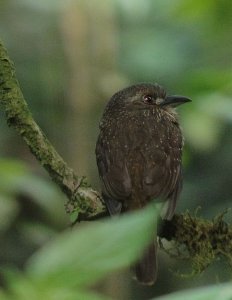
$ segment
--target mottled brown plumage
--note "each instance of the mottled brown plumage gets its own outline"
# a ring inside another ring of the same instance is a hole
[[[166,202],[164,210],[163,217],[167,219],[171,219],[174,213],[176,205],[176,201],[180,192],[182,183],[181,160],[183,141],[176,113],[174,108],[178,105],[191,100],[181,96],[167,96],[163,88],[157,84],[138,84],[122,90],[117,93],[111,98],[106,107],[100,125],[100,132],[96,147],[96,155],[98,168],[102,186],[102,193],[109,212],[113,215],[125,211],[130,211],[143,208],[149,201]],[[146,249],[142,258],[134,268],[136,278],[141,282],[145,284],[153,284],[156,279],[157,273],[156,250],[157,246],[156,241]]]

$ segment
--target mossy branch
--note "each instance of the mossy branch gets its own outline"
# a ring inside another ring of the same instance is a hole
[[[0,103],[4,109],[8,125],[16,130],[24,140],[32,153],[41,164],[47,171],[55,183],[59,186],[69,199],[66,205],[66,209],[69,213],[78,212],[80,218],[90,219],[100,214],[104,214],[106,210],[99,193],[93,190],[90,185],[88,185],[85,178],[77,176],[71,168],[67,165],[48,140],[40,128],[34,120],[28,108],[28,106],[24,98],[15,74],[15,70],[13,64],[10,60],[6,51],[0,40]]]
[[[167,250],[167,246],[163,247],[166,252],[170,255],[178,258],[179,259],[188,259],[192,264],[192,273],[186,276],[202,273],[206,268],[215,261],[221,259],[226,260],[232,268],[232,226],[224,221],[223,219],[227,211],[225,211],[211,220],[206,220],[196,216],[192,216],[187,212],[179,215],[175,215],[171,221],[166,221],[162,222],[162,226],[159,231],[159,238],[164,238],[169,241],[172,241],[172,245],[170,250]],[[162,246],[162,239],[160,245]],[[184,276],[186,275],[180,274]]]
[[[67,165],[48,140],[40,128],[34,120],[29,110],[15,75],[15,70],[13,64],[10,60],[5,49],[0,40],[0,104],[4,109],[8,125],[16,130],[24,140],[32,153],[40,163],[47,171],[52,179],[62,190],[66,195],[68,199],[66,206],[66,210],[70,213],[77,212],[79,220],[90,220],[107,214],[105,206],[99,193],[91,188],[84,177],[77,176],[71,168]],[[200,272],[208,266],[215,259],[223,256],[227,258],[232,265],[232,229],[228,224],[223,221],[223,214],[211,221],[206,220],[191,216],[187,213],[179,215],[175,215],[172,221],[165,221],[159,233],[159,237],[174,241],[175,245],[175,250],[179,258],[183,253],[183,244],[193,263],[193,271]]]

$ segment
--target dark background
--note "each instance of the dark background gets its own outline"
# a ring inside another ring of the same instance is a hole
[[[106,102],[113,93],[130,84],[143,81],[157,82],[165,87],[170,94],[182,94],[191,98],[193,102],[179,109],[185,140],[184,165],[184,188],[178,203],[178,212],[189,210],[193,213],[200,206],[199,214],[211,219],[225,209],[231,207],[232,193],[232,59],[232,13],[230,0],[152,0],[142,1],[136,0],[70,1],[0,0],[0,35],[15,65],[19,81],[25,97],[37,122],[66,161],[81,175],[86,175],[95,188],[99,185],[94,152],[99,120]],[[23,142],[12,129],[7,128],[3,113],[0,117],[0,237],[0,265],[5,266],[22,266],[27,259],[35,250],[68,226],[69,220],[65,213],[63,206],[65,198],[50,180],[45,172],[32,156]],[[112,276],[102,286],[106,293],[118,299],[146,299],[152,296],[186,288],[224,281],[231,278],[231,268],[222,262],[211,265],[203,275],[181,279],[174,271],[191,273],[191,267],[180,261],[172,259],[161,251],[160,256],[160,270],[157,284],[152,288],[141,288],[131,281],[129,273],[123,272]],[[227,220],[231,220],[231,213],[227,213]]]

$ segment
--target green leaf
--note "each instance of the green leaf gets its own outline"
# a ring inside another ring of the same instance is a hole
[[[220,284],[212,286],[202,288],[194,289],[190,289],[183,292],[179,292],[170,294],[169,295],[156,298],[153,300],[187,300],[185,299],[192,300],[216,300],[220,299],[225,300],[231,300],[232,298],[232,285],[231,283],[228,283],[224,284]]]
[[[73,288],[68,288],[57,286],[52,286],[49,284],[41,286],[38,281],[32,279],[25,276],[21,273],[16,270],[5,270],[4,274],[7,285],[7,291],[5,292],[0,290],[0,299],[3,300],[39,300],[43,299],[50,300],[74,300],[78,299],[87,300],[109,300],[109,298],[98,294],[81,289]]]
[[[27,166],[26,164],[21,161],[12,159],[0,159],[0,193],[6,198],[2,202],[0,198],[0,218],[6,212],[5,220],[8,216],[8,212],[10,213],[8,221],[0,222],[0,228],[3,222],[3,226],[7,227],[10,223],[11,218],[12,218],[16,215],[18,211],[17,202],[13,203],[15,195],[21,194],[29,196],[31,200],[38,205],[51,220],[55,224],[61,224],[62,220],[65,224],[67,221],[67,216],[65,216],[63,209],[64,196],[58,188],[53,185],[50,181],[47,181],[33,174]],[[8,202],[7,198],[8,198],[13,198],[10,204],[10,199]],[[56,209],[56,214],[54,214],[54,206]],[[2,205],[4,209],[1,209]]]
[[[55,286],[71,287],[75,285],[83,286],[91,284],[102,278],[111,272],[122,268],[128,266],[140,256],[145,246],[155,237],[156,218],[158,209],[151,205],[142,211],[117,217],[101,222],[95,222],[83,227],[68,231],[60,236],[53,242],[42,249],[30,259],[27,268],[27,272],[32,278],[37,279],[46,284],[46,281]]]
[[[0,299],[3,300],[12,300],[12,299],[8,297],[6,293],[2,290],[0,290]]]

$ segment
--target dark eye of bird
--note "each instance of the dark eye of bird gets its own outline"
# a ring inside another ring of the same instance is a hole
[[[153,100],[153,96],[149,95],[144,95],[143,98],[144,103],[148,104],[152,104]]]

